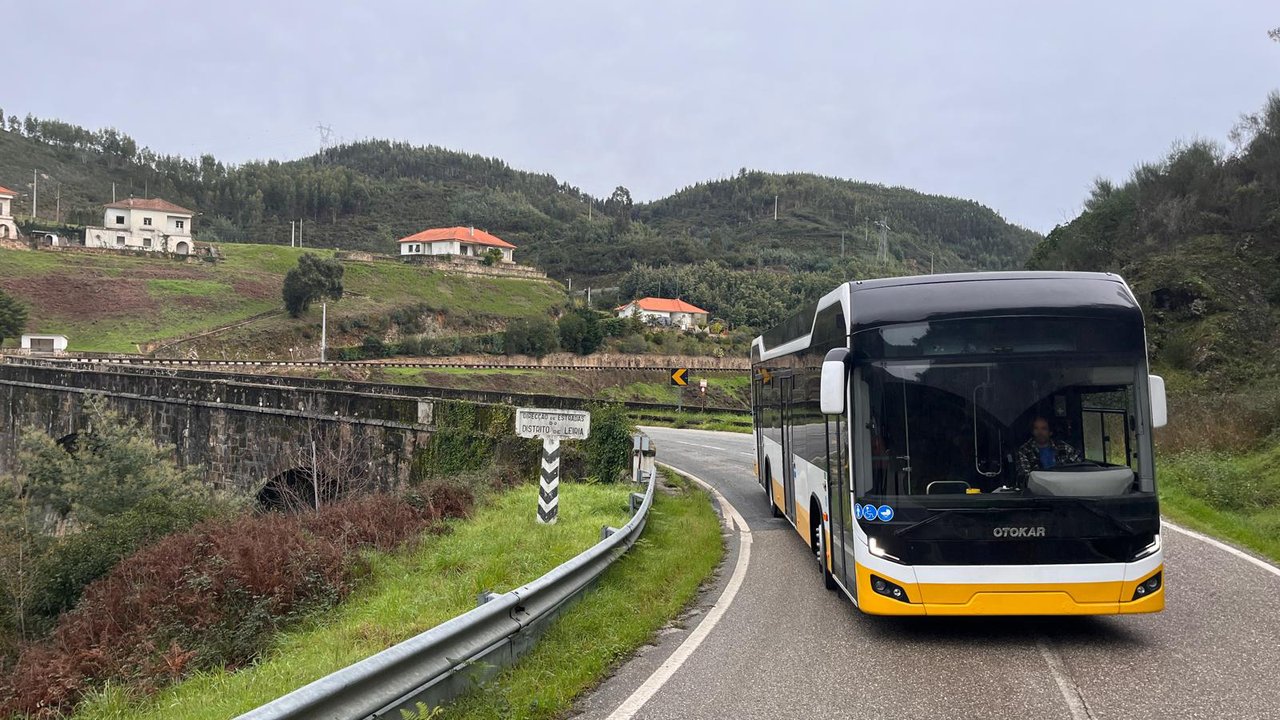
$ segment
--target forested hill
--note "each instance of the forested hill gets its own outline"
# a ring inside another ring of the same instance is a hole
[[[709,259],[722,259],[732,266],[770,265],[809,270],[827,270],[840,254],[843,237],[846,256],[873,257],[877,250],[881,231],[877,223],[885,224],[891,256],[914,262],[915,269],[927,273],[931,257],[936,271],[1021,268],[1031,248],[1041,239],[1041,235],[1006,222],[996,212],[973,201],[922,193],[908,189],[851,181],[804,173],[774,174],[743,170],[735,178],[699,184],[638,208],[637,217],[662,236],[700,238],[710,252]]]
[[[1280,370],[1280,202],[1280,94],[1273,94],[1260,112],[1245,116],[1232,132],[1233,152],[1204,141],[1177,146],[1165,159],[1140,165],[1124,184],[1098,180],[1081,215],[1068,224],[1054,229],[1034,251],[1029,266],[1038,269],[1101,270],[1119,272],[1128,280],[1146,309],[1157,359],[1169,368],[1199,371],[1198,376],[1249,381]]]
[[[474,224],[519,244],[519,260],[539,265],[555,277],[613,282],[637,265],[657,266],[715,260],[733,268],[821,271],[873,263],[879,238],[876,220],[886,223],[890,257],[883,265],[892,271],[937,270],[995,269],[1021,266],[1039,236],[1005,222],[995,212],[974,202],[806,174],[778,175],[744,170],[734,178],[696,185],[653,203],[635,204],[622,186],[608,198],[594,198],[550,175],[519,171],[496,159],[442,149],[385,141],[370,141],[334,147],[303,160],[225,165],[212,156],[189,158],[158,155],[116,130],[91,131],[63,122],[29,117],[0,123],[0,185],[28,192],[33,169],[42,174],[39,215],[45,226],[53,217],[55,195],[60,195],[61,223],[97,224],[114,185],[118,197],[158,196],[201,211],[196,234],[205,241],[288,243],[291,219],[302,218],[307,245],[393,252],[395,239],[431,226]],[[29,213],[30,198],[16,202],[18,213]],[[840,262],[842,231],[848,260]]]

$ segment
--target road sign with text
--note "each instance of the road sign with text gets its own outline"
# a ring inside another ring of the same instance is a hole
[[[543,442],[537,521],[544,524],[554,524],[558,517],[558,494],[561,440],[581,440],[589,437],[590,425],[590,413],[586,411],[532,408],[516,408],[516,434],[525,438],[541,438]]]
[[[518,436],[526,438],[569,440],[579,440],[588,438],[590,427],[590,412],[575,410],[531,408],[516,408],[516,432]]]

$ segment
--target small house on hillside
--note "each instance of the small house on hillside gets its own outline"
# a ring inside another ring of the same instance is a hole
[[[191,255],[195,247],[192,236],[194,211],[182,207],[159,198],[132,198],[105,205],[103,227],[87,227],[80,245],[84,247],[124,249],[174,253],[180,255]]]
[[[514,263],[513,252],[516,246],[482,230],[471,227],[451,227],[425,230],[399,240],[400,256],[429,255],[458,255],[468,257],[482,257],[493,248],[501,252],[500,261],[504,263]]]
[[[17,238],[18,234],[18,229],[12,213],[12,201],[16,197],[17,193],[0,185],[0,239],[6,239]]]
[[[622,318],[637,316],[647,322],[672,326],[687,330],[697,327],[706,327],[708,319],[708,311],[678,299],[647,297],[630,302],[615,309],[616,316]]]
[[[65,352],[68,346],[68,338],[62,335],[44,334],[22,334],[20,341],[21,350],[37,353],[60,353]]]

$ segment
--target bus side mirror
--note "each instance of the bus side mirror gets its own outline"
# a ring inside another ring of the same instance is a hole
[[[1168,419],[1167,400],[1164,380],[1161,376],[1149,375],[1149,390],[1153,427],[1158,428],[1166,425]]]
[[[820,410],[824,415],[844,414],[847,394],[847,386],[848,372],[847,361],[850,354],[848,348],[837,348],[829,351],[824,358],[821,374],[820,393]]]

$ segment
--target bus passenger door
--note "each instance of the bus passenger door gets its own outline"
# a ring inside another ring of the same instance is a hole
[[[848,429],[845,415],[826,416],[827,446],[828,503],[830,520],[831,572],[846,587],[850,587],[849,577],[852,568],[845,568],[846,547],[854,540],[851,536],[851,508],[850,465],[848,461]]]
[[[784,511],[787,517],[795,522],[795,477],[796,469],[793,455],[794,451],[794,439],[793,435],[794,421],[793,417],[795,386],[795,375],[790,375],[780,379],[782,442],[784,502]]]

